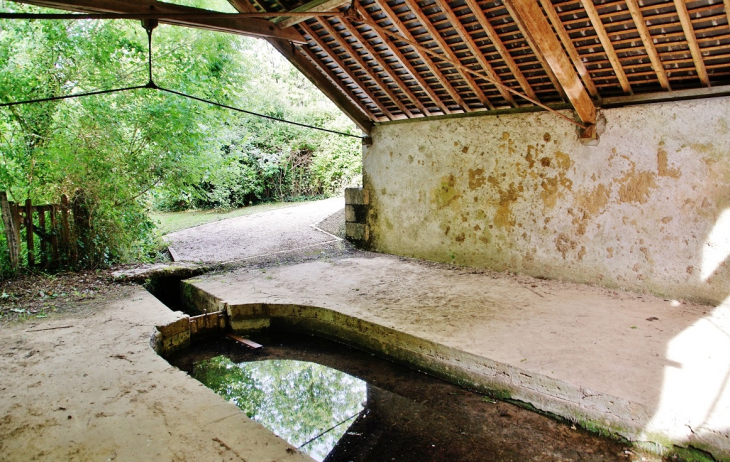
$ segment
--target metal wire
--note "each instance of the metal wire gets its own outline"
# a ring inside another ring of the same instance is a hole
[[[0,104],[0,107],[6,107],[18,105],[37,103],[61,100],[83,97],[97,95],[119,92],[148,88],[148,85],[142,85],[138,86],[135,86],[115,89],[101,90],[83,93],[52,97],[5,103]]]
[[[343,136],[364,139],[368,137],[328,129],[311,125],[274,117],[250,111],[232,106],[201,98],[177,91],[158,86],[154,81],[152,69],[152,32],[156,25],[152,22],[147,24],[143,24],[147,32],[148,38],[148,73],[149,81],[146,85],[142,85],[122,88],[96,91],[60,96],[5,103],[0,104],[0,107],[6,107],[18,105],[37,103],[75,98],[120,92],[141,89],[145,88],[158,90],[229,110],[292,125],[338,135]]]
[[[311,439],[299,446],[297,449],[300,449],[305,446],[318,439],[329,432],[348,421],[362,414],[367,409],[363,409],[363,410],[345,419],[338,423]]]

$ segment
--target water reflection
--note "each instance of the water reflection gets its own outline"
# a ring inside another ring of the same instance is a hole
[[[195,363],[193,373],[195,378],[228,400],[234,403],[251,418],[259,422],[296,447],[304,445],[301,449],[315,459],[321,461],[327,456],[362,410],[367,399],[366,382],[334,369],[314,363],[294,360],[275,360],[235,363],[225,356],[219,356]]]

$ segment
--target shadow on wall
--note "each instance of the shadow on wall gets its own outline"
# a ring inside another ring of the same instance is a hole
[[[724,457],[730,457],[730,347],[730,287],[727,287],[727,297],[706,316],[699,319],[670,340],[667,345],[666,354],[667,364],[664,369],[662,386],[655,413],[645,428],[644,437],[648,439],[651,435],[662,434],[668,436],[674,442],[682,442],[698,448],[716,446],[718,441],[725,441]],[[709,282],[712,276],[725,269],[730,260],[730,208],[723,211],[706,239],[702,254],[702,267],[701,278],[703,282]],[[673,305],[679,306],[679,302],[673,301]]]

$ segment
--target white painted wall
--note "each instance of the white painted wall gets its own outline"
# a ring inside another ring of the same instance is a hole
[[[377,251],[440,261],[656,293],[669,297],[719,303],[730,295],[730,97],[681,102],[652,104],[600,111],[606,122],[598,147],[581,145],[572,126],[553,114],[539,113],[457,118],[378,125],[373,132],[373,144],[364,150],[364,187],[370,189],[371,206],[368,221],[371,248]]]

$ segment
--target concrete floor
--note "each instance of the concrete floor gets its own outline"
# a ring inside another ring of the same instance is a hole
[[[513,391],[511,397],[600,428],[610,428],[634,440],[702,448],[723,459],[730,459],[730,300],[717,307],[699,305],[595,287],[479,271],[374,254],[360,253],[332,259],[253,269],[244,267],[231,273],[208,275],[194,280],[193,285],[232,306],[256,303],[321,307],[402,332],[484,360],[487,374],[493,374]],[[479,368],[478,360],[468,367]]]

